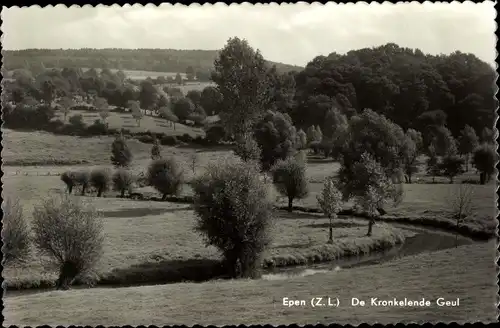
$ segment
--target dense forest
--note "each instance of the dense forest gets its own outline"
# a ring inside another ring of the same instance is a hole
[[[461,129],[467,124],[479,131],[485,127],[493,128],[496,105],[494,85],[496,74],[492,67],[471,54],[465,54],[458,51],[449,55],[434,56],[425,54],[417,49],[402,48],[394,44],[387,44],[383,46],[352,51],[344,55],[333,53],[327,56],[318,56],[308,63],[305,69],[295,76],[296,87],[293,114],[294,122],[300,126],[322,125],[327,111],[333,106],[337,107],[349,116],[364,109],[369,108],[385,116],[405,129],[413,128],[424,132],[429,125],[446,125],[454,135],[458,135]]]
[[[213,50],[186,50],[164,49],[72,49],[68,50],[58,49],[28,49],[15,51],[9,50],[2,51],[4,58],[4,66],[5,70],[24,69],[37,73],[46,68],[103,68],[127,70],[134,70],[181,73],[186,72],[187,67],[192,67],[199,76],[209,78],[209,71],[213,69],[213,63],[219,51]],[[284,72],[303,69],[299,67],[280,63],[268,62],[276,66],[279,71]]]

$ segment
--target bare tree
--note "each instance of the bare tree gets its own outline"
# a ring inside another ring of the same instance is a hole
[[[3,258],[3,266],[18,261],[24,261],[29,256],[30,248],[30,238],[28,225],[23,215],[23,209],[18,199],[6,198],[2,204],[3,216],[2,240],[3,244],[2,248]]]
[[[463,183],[457,187],[453,187],[449,197],[448,204],[450,204],[453,219],[455,220],[456,226],[456,232],[455,247],[459,246],[458,245],[458,230],[462,223],[464,223],[467,219],[475,210],[473,202],[474,194],[473,186]]]
[[[196,165],[199,159],[197,153],[192,153],[190,156],[190,162],[193,173],[194,175],[196,172]]]

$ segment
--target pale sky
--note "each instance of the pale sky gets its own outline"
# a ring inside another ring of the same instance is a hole
[[[372,3],[340,4],[330,3],[326,5],[302,3],[289,5],[254,5],[246,3],[242,5],[209,4],[188,6],[164,4],[158,7],[153,5],[115,6],[81,7],[73,6],[69,9],[63,5],[43,8],[32,6],[28,8],[2,8],[2,48],[7,49],[46,48],[156,48],[215,50],[222,48],[229,37],[236,36],[247,39],[252,47],[260,49],[266,59],[279,62],[304,66],[317,55],[327,55],[332,52],[345,53],[351,50],[382,45],[391,42],[406,47],[421,49],[424,53],[447,54],[457,50],[477,55],[481,59],[494,65],[496,54],[496,30],[494,2],[488,1],[481,3],[440,3],[380,4]]]

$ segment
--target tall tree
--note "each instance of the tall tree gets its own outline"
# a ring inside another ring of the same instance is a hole
[[[203,89],[200,100],[200,104],[205,110],[208,115],[212,116],[218,114],[222,105],[222,96],[218,90],[215,87],[209,86]]]
[[[152,110],[156,108],[157,103],[159,99],[159,95],[158,92],[152,82],[146,80],[141,82],[139,97],[139,100],[141,108],[148,110]]]
[[[261,160],[262,167],[264,171],[268,170],[274,165],[277,160],[281,159],[283,160],[296,152],[296,144],[297,137],[296,130],[289,115],[278,112],[273,112],[269,111],[255,126],[254,136],[260,148],[262,149]]]
[[[138,101],[129,101],[128,106],[134,119],[136,120],[138,126],[140,126],[140,122],[144,115],[141,109]]]
[[[471,153],[478,147],[479,143],[479,139],[474,129],[470,125],[466,125],[462,131],[461,129],[461,134],[459,138],[459,151],[462,156],[464,156],[465,162],[465,171],[468,172],[469,166],[468,168]]]
[[[217,85],[217,90],[222,94],[222,100],[220,116],[223,124],[227,129],[229,133],[235,136],[242,135],[250,131],[253,125],[263,114],[269,102],[268,97],[267,67],[263,57],[258,50],[256,52],[247,42],[236,37],[228,40],[227,44],[219,53],[218,58],[214,61],[215,70],[212,74],[212,79]]]
[[[99,112],[99,114],[103,122],[107,124],[107,121],[106,121],[110,114],[109,111],[109,105],[106,99],[101,97],[97,97],[94,102],[94,106]]]
[[[64,97],[59,101],[59,105],[61,108],[62,113],[63,111],[64,121],[66,121],[66,120],[71,108],[74,106],[74,102],[72,98],[70,97]]]
[[[120,134],[115,139],[112,144],[112,152],[111,161],[114,166],[119,168],[128,167],[132,160],[132,154],[129,148],[124,136]]]

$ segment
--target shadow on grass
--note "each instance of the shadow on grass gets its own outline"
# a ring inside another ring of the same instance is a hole
[[[272,247],[275,249],[280,249],[291,248],[302,249],[311,247],[314,244],[310,243],[297,243],[295,244],[291,244],[279,245]]]
[[[115,269],[105,277],[100,278],[99,285],[119,285],[120,287],[141,284],[155,284],[174,283],[190,281],[191,282],[202,282],[214,279],[220,279],[229,278],[222,266],[222,262],[217,260],[203,259],[190,259],[188,260],[165,260],[158,262],[150,262],[138,264],[127,268],[119,269]]]
[[[337,163],[340,161],[330,158],[324,159],[326,158],[312,157],[308,157],[307,159],[307,163],[312,164],[322,164],[333,163]]]
[[[359,223],[346,221],[333,220],[332,224],[332,228],[343,228],[360,227],[365,225]],[[325,223],[321,223],[305,225],[305,227],[314,228],[329,228],[329,224],[330,223],[326,222]]]
[[[123,218],[142,217],[150,215],[157,215],[167,213],[171,213],[181,211],[185,211],[191,209],[190,205],[184,207],[167,209],[155,208],[128,208],[122,209],[115,211],[102,211],[103,216],[109,218]]]
[[[276,211],[277,220],[278,219],[296,219],[294,220],[301,219],[321,219],[325,217],[320,213],[316,213],[312,212],[311,213],[299,212],[293,212],[283,211],[279,210],[281,211]]]

